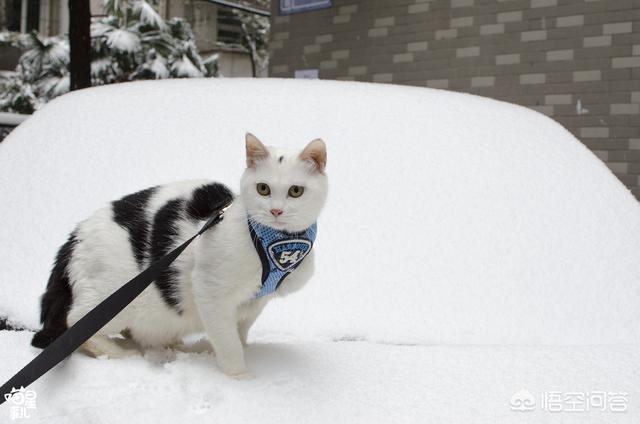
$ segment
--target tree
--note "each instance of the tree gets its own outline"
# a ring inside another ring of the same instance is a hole
[[[268,17],[242,11],[235,9],[232,11],[241,23],[242,35],[241,43],[243,47],[247,49],[250,55],[252,66],[253,76],[267,76],[269,54],[268,49],[268,45],[270,26],[270,21]],[[270,0],[254,0],[255,5],[267,10],[270,8]]]
[[[70,83],[70,89],[73,90],[90,87],[91,83],[91,48],[90,25],[91,21],[90,2],[85,0],[69,0],[68,4],[69,8],[69,35],[70,57],[69,65]]]

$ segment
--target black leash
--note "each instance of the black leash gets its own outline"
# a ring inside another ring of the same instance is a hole
[[[196,238],[223,219],[224,210],[230,203],[218,208],[214,214],[195,235],[155,262],[117,290],[94,308],[56,339],[37,356],[3,385],[0,389],[0,405],[10,398],[4,394],[10,394],[13,388],[27,387],[72,353],[111,320],[128,305],[164,271]]]

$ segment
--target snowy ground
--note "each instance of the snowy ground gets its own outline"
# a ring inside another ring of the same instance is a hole
[[[97,360],[77,355],[32,386],[41,396],[34,419],[48,423],[117,423],[134,421],[163,423],[232,422],[244,423],[411,422],[509,423],[526,422],[551,423],[637,423],[639,418],[640,377],[637,373],[640,354],[637,346],[539,347],[409,345],[343,340],[292,340],[278,335],[264,335],[250,345],[246,356],[257,378],[249,381],[233,381],[217,372],[211,355],[178,353],[176,360],[162,362],[162,355],[113,361]],[[569,412],[565,403],[563,412],[550,412],[541,399],[555,394],[601,392],[629,392],[630,401],[626,412],[615,413],[610,411]],[[5,333],[0,333],[0,344],[15,346],[6,364],[20,365],[32,357],[33,349],[27,347],[30,333]],[[536,398],[535,411],[512,411],[511,397],[523,388]]]
[[[319,222],[317,275],[302,292],[268,306],[251,335],[246,362],[257,378],[238,383],[219,374],[210,355],[179,354],[174,359],[158,353],[143,358],[103,361],[75,355],[31,387],[39,393],[34,422],[267,422],[640,423],[640,206],[603,164],[558,124],[540,114],[505,103],[438,90],[336,82],[212,80],[147,82],[80,91],[54,101],[18,128],[0,146],[0,267],[0,315],[31,328],[37,328],[37,307],[55,251],[77,221],[108,200],[161,182],[210,176],[235,188],[243,165],[243,133],[250,130],[268,143],[297,147],[320,135],[329,146],[330,201]],[[0,380],[7,379],[38,352],[28,345],[30,332],[0,332]],[[513,411],[530,394],[533,411]],[[0,406],[0,422],[11,420],[9,404]],[[587,407],[587,398],[592,405],[590,412],[569,412]]]

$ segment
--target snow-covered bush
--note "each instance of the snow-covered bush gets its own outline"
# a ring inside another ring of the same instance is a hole
[[[35,33],[23,34],[1,33],[0,38],[0,44],[7,44],[25,50],[14,72],[6,72],[0,75],[0,111],[14,112],[29,114],[52,98],[68,91],[69,87],[68,69],[69,59],[69,51],[68,42],[65,38],[59,37],[41,38]]]
[[[209,77],[217,75],[217,54],[205,59],[201,58],[195,43],[195,37],[189,24],[181,18],[163,19],[148,0],[134,0],[130,1],[106,0],[104,4],[108,16],[93,19],[91,25],[91,70],[92,86],[133,80],[190,77]],[[36,33],[16,34],[0,32],[0,44],[7,44],[25,50],[15,71],[0,75],[0,111],[23,113],[31,113],[49,100],[69,90],[69,50],[68,39],[61,37],[41,37]]]

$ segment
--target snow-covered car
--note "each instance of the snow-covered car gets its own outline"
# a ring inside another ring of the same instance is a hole
[[[244,133],[250,130],[268,144],[294,147],[320,136],[328,145],[329,200],[318,226],[316,274],[305,290],[270,305],[251,332],[246,356],[256,379],[237,382],[220,374],[211,355],[163,352],[119,360],[96,360],[77,353],[29,387],[37,393],[37,407],[29,413],[41,422],[306,422],[446,422],[450,423],[579,422],[640,422],[640,205],[604,164],[558,123],[530,109],[475,96],[432,89],[327,81],[215,79],[129,83],[77,91],[53,100],[12,132],[0,146],[0,317],[30,330],[38,328],[38,306],[55,252],[77,222],[108,201],[142,188],[181,179],[211,178],[236,188],[244,165]],[[32,331],[0,331],[0,383],[5,381],[39,352],[29,344]],[[0,405],[0,422],[9,418],[10,404]]]

